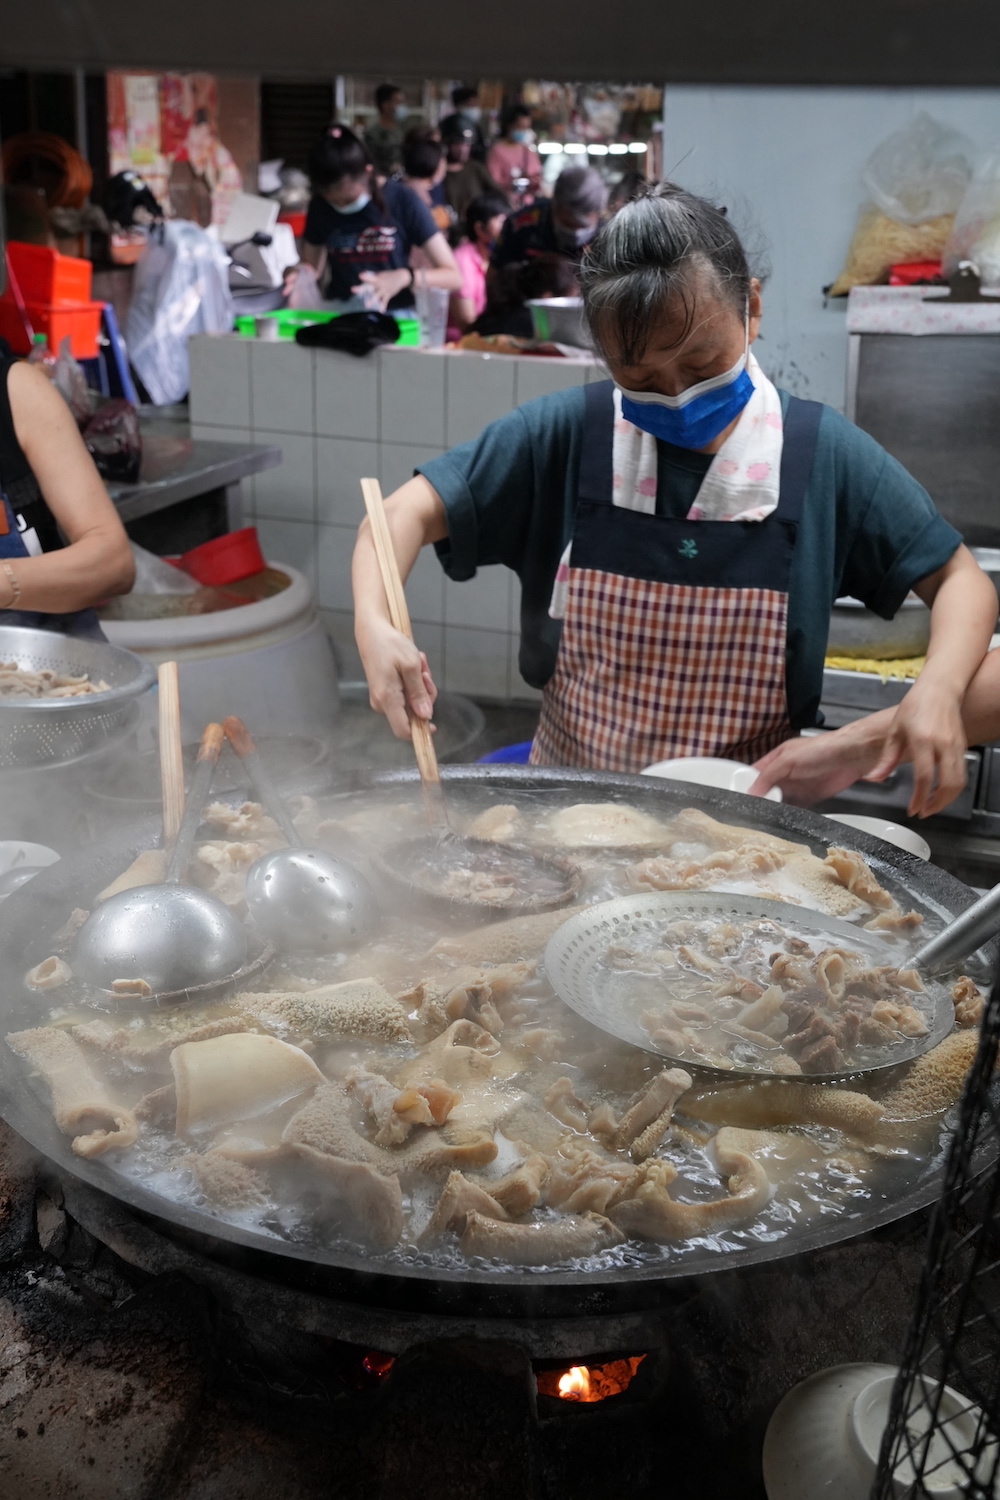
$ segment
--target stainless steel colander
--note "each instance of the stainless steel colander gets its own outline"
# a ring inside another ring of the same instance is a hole
[[[156,674],[138,655],[106,643],[44,630],[0,625],[0,659],[30,671],[48,670],[75,675],[85,673],[93,680],[104,680],[110,685],[107,692],[66,699],[0,699],[0,771],[62,765],[90,754],[121,738],[134,722],[134,706],[138,697],[152,686]]]

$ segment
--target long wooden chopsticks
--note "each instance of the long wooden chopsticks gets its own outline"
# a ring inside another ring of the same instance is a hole
[[[414,637],[402,581],[386,516],[381,488],[378,479],[362,478],[361,485],[392,625],[413,642]],[[439,768],[430,725],[427,721],[411,715],[411,731],[415,755],[423,786],[429,814],[434,822],[447,825],[447,814],[444,802]]]

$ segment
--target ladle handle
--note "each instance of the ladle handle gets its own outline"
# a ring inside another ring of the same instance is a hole
[[[259,798],[265,809],[276,821],[290,846],[301,847],[302,841],[283,800],[270,774],[262,763],[254,741],[243,721],[238,716],[229,716],[223,722],[223,729],[234,751],[244,764]]]
[[[201,822],[205,803],[224,740],[223,726],[217,723],[209,723],[203,734],[180,827],[165,878],[164,884],[180,883],[185,875],[197,829]]]
[[[951,922],[944,930],[933,937],[920,948],[912,960],[914,966],[928,975],[943,973],[973,953],[996,934],[1000,926],[1000,885],[999,883]]]
[[[398,631],[415,643],[403,585],[387,521],[380,484],[376,479],[363,478],[361,484],[391,622]],[[441,784],[440,773],[430,723],[411,714],[410,719],[413,746],[431,821],[446,826],[448,822]]]
[[[158,669],[158,714],[159,748],[163,818],[163,845],[168,850],[176,839],[181,824],[185,803],[182,741],[181,737],[178,664],[174,661],[161,663]]]

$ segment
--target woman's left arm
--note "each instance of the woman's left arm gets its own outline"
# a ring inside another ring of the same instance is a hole
[[[462,286],[462,276],[453,253],[444,234],[439,231],[433,235],[420,247],[430,263],[430,267],[420,271],[420,276],[426,279],[426,285],[444,288],[450,291],[460,291]]]
[[[69,542],[58,552],[7,560],[18,585],[17,608],[63,614],[91,606],[110,596],[127,592],[134,582],[134,565],[127,535],[63,397],[41,372],[22,362],[9,369],[8,390],[16,435],[48,506]],[[14,606],[8,573],[0,568],[0,610]]]
[[[908,815],[926,817],[943,809],[965,788],[966,776],[964,757],[967,745],[961,714],[962,699],[987,650],[997,621],[997,597],[992,584],[965,546],[960,546],[943,568],[914,584],[914,591],[931,609],[931,631],[925,667],[895,713],[883,756],[870,775],[872,780],[880,780],[904,761],[913,760],[914,788]]]

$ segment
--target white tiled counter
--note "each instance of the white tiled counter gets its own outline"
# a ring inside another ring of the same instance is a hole
[[[353,638],[350,562],[356,531],[364,512],[359,479],[378,476],[386,495],[411,476],[416,465],[478,435],[486,425],[516,406],[545,393],[604,378],[604,371],[591,360],[487,355],[469,352],[383,348],[364,358],[282,342],[251,341],[235,336],[198,335],[190,341],[192,436],[279,444],[284,464],[247,482],[246,510],[259,529],[264,554],[302,569],[315,585],[320,607],[349,677],[359,673]],[[475,579],[458,585],[447,580],[431,548],[424,551],[406,586],[416,636],[442,687],[502,701],[529,700],[540,696],[524,683],[517,668],[519,588],[513,574],[500,567],[481,568]]]

